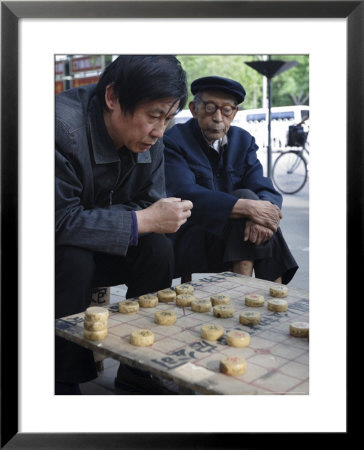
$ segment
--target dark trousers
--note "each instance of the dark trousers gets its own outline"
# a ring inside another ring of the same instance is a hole
[[[243,240],[246,219],[230,219],[225,228],[221,240],[210,234],[206,235],[206,250],[210,267],[208,267],[209,271],[214,272],[218,272],[224,270],[231,270],[233,262],[250,260],[254,262],[254,272],[256,277],[274,282],[278,277],[282,276],[282,283],[287,284],[293,277],[298,268],[297,264],[289,249],[280,229],[265,243],[258,245]],[[246,199],[259,200],[259,197],[253,192],[247,189],[240,189],[232,193],[238,197]]]
[[[139,238],[138,246],[130,247],[125,257],[93,252],[86,249],[68,246],[62,246],[56,247],[56,258],[55,265],[56,269],[55,288],[55,319],[85,311],[90,304],[93,287],[110,286],[125,284],[128,288],[126,297],[131,298],[151,292],[170,287],[172,283],[174,267],[173,250],[170,240],[163,235],[149,234]],[[56,336],[55,343],[55,378],[57,382],[68,383],[80,383],[92,380],[97,377],[97,373],[93,356],[93,352],[60,337]]]

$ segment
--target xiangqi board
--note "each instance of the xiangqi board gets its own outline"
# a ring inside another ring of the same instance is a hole
[[[159,302],[155,307],[141,308],[134,313],[128,314],[120,314],[117,302],[106,307],[109,311],[107,336],[101,341],[90,341],[84,337],[85,312],[56,320],[56,334],[80,345],[138,368],[144,369],[202,394],[309,394],[309,336],[291,336],[290,331],[290,324],[300,322],[309,323],[309,301],[307,292],[288,287],[288,294],[284,299],[288,304],[287,310],[281,312],[268,310],[268,302],[274,298],[270,294],[270,288],[274,283],[255,278],[246,277],[229,272],[211,274],[205,278],[189,283],[194,289],[193,295],[197,300],[208,299],[219,294],[230,297],[230,306],[234,311],[232,317],[218,317],[214,315],[212,306],[207,312],[194,311],[189,307],[177,306],[176,302]],[[134,330],[151,330],[155,338],[150,346],[138,347],[130,343],[130,335]],[[236,375],[224,374],[220,368],[220,362],[230,358],[231,362],[245,360],[244,373]],[[226,337],[233,330],[250,334],[249,345],[242,347],[234,347],[228,344]],[[223,327],[225,333],[217,340],[207,340],[201,336],[201,327],[208,324],[215,324]],[[171,325],[158,324],[155,320],[155,313],[165,311],[174,312],[178,319]],[[241,313],[250,311],[259,312],[260,318],[259,323],[242,324],[239,319]],[[247,306],[244,298],[249,295],[263,296],[265,300],[263,306]]]

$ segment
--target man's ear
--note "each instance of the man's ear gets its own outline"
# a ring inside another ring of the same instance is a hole
[[[110,84],[106,87],[105,94],[105,101],[106,105],[109,110],[114,110],[116,106],[118,103],[118,99],[114,91],[113,85],[111,84]]]
[[[196,118],[197,118],[196,105],[194,101],[191,101],[189,104],[189,108],[191,112],[193,117]]]

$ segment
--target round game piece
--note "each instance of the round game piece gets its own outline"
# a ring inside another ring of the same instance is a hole
[[[193,300],[191,303],[191,308],[193,311],[202,313],[210,311],[212,305],[211,304],[210,300],[206,299],[199,299],[197,300]]]
[[[130,336],[130,342],[132,345],[139,346],[149,346],[153,344],[154,340],[154,335],[152,331],[147,329],[140,329],[132,332]]]
[[[256,294],[250,294],[245,297],[245,304],[248,306],[255,307],[259,307],[264,306],[264,300],[265,302],[264,296]]]
[[[130,314],[139,311],[139,304],[137,301],[129,300],[125,300],[118,303],[118,311],[123,314]]]
[[[305,322],[293,322],[295,323],[291,323],[289,327],[290,335],[297,337],[308,337],[309,331],[309,324]]]
[[[147,308],[149,308],[157,306],[158,302],[158,297],[155,295],[151,294],[148,294],[140,296],[139,297],[138,299],[140,307]]]
[[[235,347],[246,347],[249,345],[250,341],[250,337],[249,333],[243,331],[237,330],[233,330],[226,334],[226,341],[228,345]]]
[[[175,323],[177,319],[177,316],[175,312],[171,311],[159,311],[155,313],[155,323],[159,324],[160,325],[171,325]]]
[[[86,309],[85,314],[85,320],[92,321],[106,321],[109,315],[109,311],[105,308],[101,307],[95,307],[90,307]]]
[[[105,329],[104,329],[97,331],[90,331],[86,329],[84,329],[84,337],[89,340],[96,341],[102,340],[103,339],[107,337],[108,331],[106,327]]]
[[[88,331],[100,331],[106,329],[107,329],[107,321],[91,321],[85,320],[84,323],[84,329]]]
[[[224,304],[230,304],[230,297],[226,295],[222,294],[218,294],[211,296],[210,299],[212,306],[214,306]]]
[[[213,307],[213,314],[215,317],[222,318],[228,318],[233,317],[234,313],[234,308],[229,305],[217,305]]]
[[[201,327],[201,337],[204,339],[211,341],[215,341],[222,337],[225,331],[223,327],[219,325],[215,324],[206,324]]]
[[[229,357],[222,359],[220,362],[220,371],[225,374],[228,375],[235,376],[240,375],[245,373],[247,365],[246,360],[242,358],[236,357]]]
[[[279,286],[271,286],[269,291],[271,296],[280,298],[287,297],[288,293],[288,289],[287,286],[281,285],[277,285]]]
[[[243,311],[239,316],[239,322],[244,325],[256,325],[260,323],[261,317],[260,313],[256,311]]]
[[[157,295],[160,302],[171,302],[175,301],[176,297],[176,293],[173,289],[167,288],[168,289],[164,289],[157,292]]]
[[[187,294],[180,294],[176,296],[176,304],[177,306],[186,307],[190,307],[192,302],[192,301],[196,300],[194,296],[195,295]]]
[[[182,294],[192,294],[194,293],[194,289],[192,285],[188,284],[182,284],[175,287],[175,288],[177,295]]]
[[[283,312],[287,310],[288,308],[288,302],[282,299],[276,298],[268,301],[268,309],[275,312]]]

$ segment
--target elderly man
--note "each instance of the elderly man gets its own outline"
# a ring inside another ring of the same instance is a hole
[[[173,248],[170,240],[163,233],[175,233],[191,214],[192,203],[178,198],[165,198],[164,160],[162,136],[170,120],[185,104],[187,97],[185,73],[177,59],[169,55],[157,56],[128,55],[119,57],[106,68],[97,84],[69,90],[56,96],[56,155],[55,159],[56,249],[56,319],[86,310],[90,303],[92,287],[126,284],[128,299],[171,286],[174,270]],[[97,374],[92,352],[56,336],[55,364],[56,394],[80,394],[79,384],[95,378]],[[125,378],[132,384],[140,376],[147,385],[147,374],[134,371]],[[119,382],[128,368],[121,365],[118,376]]]
[[[229,270],[246,275],[286,284],[292,279],[298,267],[282,235],[280,228],[282,197],[274,188],[270,179],[263,176],[263,170],[256,154],[257,146],[253,137],[246,130],[231,125],[240,103],[244,101],[245,91],[242,85],[234,80],[215,76],[210,76],[196,79],[190,86],[194,99],[189,105],[193,118],[185,123],[173,126],[164,134],[166,170],[166,186],[168,194],[193,201],[194,206],[191,218],[173,236],[176,266],[175,277],[183,277],[192,273],[215,272]]]

